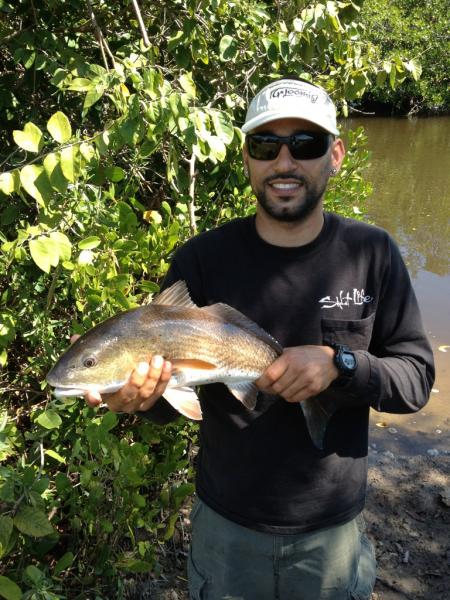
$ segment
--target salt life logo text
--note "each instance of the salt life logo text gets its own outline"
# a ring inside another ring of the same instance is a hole
[[[354,305],[361,305],[371,303],[375,299],[371,296],[366,294],[364,289],[359,290],[354,287],[353,292],[349,291],[345,292],[341,290],[338,295],[333,297],[329,296],[326,296],[319,300],[322,309],[338,308],[342,310],[346,307]]]

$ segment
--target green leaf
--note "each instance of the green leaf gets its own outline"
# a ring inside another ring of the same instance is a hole
[[[14,177],[12,172],[6,172],[4,173],[0,173],[0,191],[7,195],[11,195],[15,190],[15,184]]]
[[[61,425],[62,421],[61,417],[59,415],[55,410],[49,409],[40,414],[35,420],[42,426],[47,429],[53,429],[57,428]]]
[[[173,536],[175,531],[175,525],[177,521],[178,517],[178,512],[176,512],[171,515],[170,515],[165,532],[164,533],[163,539],[166,541],[170,540]]]
[[[72,91],[77,91],[81,92],[88,91],[94,88],[96,86],[95,85],[92,80],[84,78],[76,78],[71,82],[67,89],[71,90]]]
[[[78,242],[78,246],[80,250],[89,250],[97,247],[101,243],[101,239],[99,237],[95,236],[90,236]]]
[[[113,167],[106,167],[105,170],[105,175],[110,181],[114,182],[118,182],[124,179],[126,174],[126,172],[122,168],[115,166],[111,166]]]
[[[95,104],[103,95],[105,90],[103,86],[96,86],[96,88],[87,92],[84,102],[83,107],[83,113],[89,108]]]
[[[219,45],[219,49],[220,57],[222,61],[227,61],[231,60],[236,57],[238,50],[238,46],[237,42],[233,37],[229,35],[224,35],[220,41]]]
[[[64,233],[60,232],[51,232],[50,235],[50,239],[55,243],[58,254],[58,261],[66,261],[70,260],[71,256],[72,245],[68,237]]]
[[[32,258],[39,268],[45,272],[49,273],[51,266],[56,267],[60,261],[69,261],[71,254],[72,244],[66,235],[61,232],[53,232],[48,236],[43,235],[35,239],[31,239],[29,243],[30,253]]]
[[[211,115],[213,124],[217,135],[225,144],[230,144],[234,137],[234,129],[233,124],[231,120],[227,114],[218,111],[214,111]]]
[[[45,170],[43,166],[32,164],[34,165],[27,165],[20,170],[20,181],[23,187],[29,195],[33,197],[41,206],[45,207],[52,194],[52,189]]]
[[[107,412],[106,412],[102,419],[101,426],[101,427],[107,431],[109,431],[114,428],[117,424],[118,422],[118,418],[116,414],[113,412],[109,411]]]
[[[47,128],[52,137],[59,143],[63,143],[67,142],[70,138],[72,134],[71,126],[69,120],[63,112],[59,111],[52,115],[52,116],[47,123]]]
[[[169,53],[184,41],[184,32],[180,30],[178,31],[177,31],[175,35],[168,39],[168,47]]]
[[[143,292],[148,293],[158,293],[160,290],[159,286],[155,283],[151,281],[141,281],[139,285],[140,288]]]
[[[75,182],[79,174],[80,168],[79,158],[78,154],[79,150],[77,146],[68,146],[70,147],[63,148],[61,152],[61,166],[62,172],[65,178],[70,182]]]
[[[287,34],[283,32],[279,32],[278,35],[278,41],[279,51],[280,55],[284,61],[288,61],[289,57],[290,47]]]
[[[389,76],[389,80],[391,89],[395,89],[396,85],[396,79],[397,71],[395,65],[392,65],[392,67]]]
[[[25,125],[23,130],[13,130],[13,138],[16,144],[25,150],[30,152],[37,153],[41,150],[43,143],[43,135],[41,130],[37,126],[30,122]]]
[[[0,560],[7,552],[8,547],[13,528],[13,519],[7,516],[0,515]]]
[[[61,463],[66,464],[66,459],[53,450],[51,449],[46,449],[45,452],[47,455]]]
[[[44,158],[43,165],[50,183],[53,188],[63,194],[67,189],[68,185],[68,181],[64,176],[62,171],[61,166],[60,156],[54,153],[50,153]]]
[[[181,75],[179,79],[180,84],[183,89],[190,97],[195,98],[196,98],[196,87],[194,82],[192,78],[192,73],[188,73]]]
[[[80,153],[84,160],[89,164],[96,155],[95,147],[91,144],[86,142],[82,142],[79,147]]]
[[[220,162],[224,160],[226,155],[226,147],[223,141],[217,136],[212,135],[207,137],[207,141],[211,151],[209,158],[213,159],[213,161],[217,160]]]
[[[45,575],[40,569],[33,565],[28,565],[25,570],[25,580],[29,583],[36,587],[40,587],[45,579]]]
[[[88,265],[92,263],[94,261],[95,255],[91,250],[82,250],[79,255],[78,260],[78,264],[82,266]]]
[[[145,130],[143,124],[141,120],[131,118],[127,118],[126,120],[122,122],[119,128],[119,132],[124,142],[131,146],[135,146],[137,144],[141,141],[145,134]]]
[[[274,62],[276,61],[278,56],[278,52],[277,47],[274,41],[270,38],[263,38],[262,41],[264,48],[265,48],[268,59]]]
[[[120,569],[123,569],[135,573],[147,573],[151,571],[153,565],[151,563],[141,560],[133,558],[127,558],[116,562],[115,566]]]
[[[23,506],[19,511],[14,518],[14,524],[21,533],[34,537],[42,537],[53,534],[54,530],[48,519],[46,514],[38,508],[30,506]]]
[[[378,71],[376,81],[377,86],[382,87],[383,87],[385,83],[387,78],[387,74],[385,70]]]
[[[21,600],[22,596],[22,592],[18,585],[9,578],[4,576],[0,576],[0,596],[8,600]]]
[[[171,495],[175,498],[184,500],[187,496],[189,496],[193,494],[195,490],[195,488],[194,484],[190,483],[185,483],[179,485],[171,490]]]
[[[72,565],[74,558],[74,554],[71,552],[67,552],[60,558],[55,566],[53,574],[56,577],[60,575],[61,573]]]
[[[422,72],[422,65],[413,59],[410,60],[410,61],[403,63],[405,67],[412,75],[414,80],[418,81],[421,76]]]
[[[39,238],[30,240],[29,245],[30,253],[33,260],[38,267],[45,272],[49,274],[51,266],[56,266],[59,261],[59,255],[55,248],[54,244],[50,238],[46,236],[40,236]]]

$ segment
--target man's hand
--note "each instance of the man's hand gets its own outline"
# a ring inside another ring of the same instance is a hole
[[[138,364],[125,385],[115,393],[102,395],[97,392],[90,392],[85,395],[85,401],[90,407],[94,407],[98,406],[104,402],[112,412],[118,412],[133,413],[137,411],[145,411],[150,409],[164,393],[172,371],[172,366],[170,362],[166,360],[161,356],[155,355],[149,364],[144,362]],[[80,336],[71,336],[71,344]]]
[[[338,377],[339,373],[334,363],[334,350],[328,346],[314,346],[313,345],[286,348],[281,356],[270,365],[256,382],[257,387],[263,391],[281,396],[289,402],[299,402],[315,396],[327,388]]]

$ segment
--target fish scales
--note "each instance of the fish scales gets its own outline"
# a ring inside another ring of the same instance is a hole
[[[143,361],[153,354],[160,354],[171,361],[178,358],[198,359],[214,364],[218,367],[259,375],[278,355],[273,349],[250,333],[232,324],[227,323],[216,316],[197,308],[185,308],[172,310],[177,307],[154,306],[149,305],[135,310],[135,323],[130,322],[126,323],[127,334],[132,332],[131,343]],[[123,325],[121,323],[117,335],[121,333]],[[111,333],[116,333],[113,328]]]
[[[184,415],[194,419],[201,419],[200,405],[193,386],[216,382],[225,384],[231,393],[250,410],[256,406],[258,390],[254,382],[283,351],[277,341],[255,323],[235,309],[225,304],[197,307],[190,298],[185,282],[178,281],[154,299],[153,303],[111,317],[88,331],[70,346],[47,375],[47,382],[56,388],[55,394],[61,396],[83,395],[89,392],[112,393],[124,386],[139,362],[147,362],[155,355],[162,355],[173,363],[172,375],[164,393],[164,398]],[[322,448],[326,426],[336,406],[322,406],[319,399],[313,398],[300,403],[310,435],[318,448]]]

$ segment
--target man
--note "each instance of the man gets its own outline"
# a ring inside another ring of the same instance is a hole
[[[432,354],[424,334],[408,274],[395,244],[383,230],[323,211],[323,198],[329,177],[339,172],[345,151],[337,130],[335,108],[329,96],[320,88],[302,80],[286,79],[269,84],[251,102],[243,129],[247,135],[243,153],[244,166],[258,202],[256,216],[237,220],[193,238],[176,253],[164,287],[180,279],[186,280],[193,301],[202,306],[222,301],[240,310],[274,336],[285,349],[256,383],[261,391],[254,411],[248,411],[220,383],[203,387],[200,396],[203,414],[197,470],[197,500],[192,513],[193,538],[188,566],[191,598],[263,600],[335,600],[370,598],[375,576],[374,552],[356,520],[364,505],[367,470],[369,406],[379,410],[401,413],[417,411],[426,403],[434,378]],[[171,372],[171,363],[156,355],[149,365],[141,363],[121,391],[105,400],[113,411],[144,412],[147,417],[162,422],[176,416],[162,397]],[[321,450],[312,441],[298,403],[314,397],[331,415]],[[102,398],[93,394],[86,400],[95,406]]]

